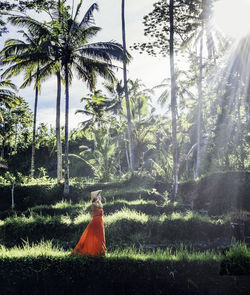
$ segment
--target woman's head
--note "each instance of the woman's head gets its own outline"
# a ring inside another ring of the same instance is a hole
[[[91,201],[94,202],[99,199],[99,200],[103,199],[101,198],[101,194],[102,190],[99,190],[91,192]]]

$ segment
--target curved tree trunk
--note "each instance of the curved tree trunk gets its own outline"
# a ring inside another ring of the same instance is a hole
[[[57,77],[57,93],[56,112],[56,133],[57,151],[57,183],[60,183],[62,179],[62,146],[61,141],[60,118],[60,114],[61,96],[61,79],[60,72],[58,72],[56,73]]]
[[[203,42],[204,30],[203,19],[202,22],[201,36],[200,43],[200,48],[199,67],[199,76],[198,95],[198,105],[197,124],[197,152],[196,171],[195,175],[198,179],[200,176],[200,172],[201,152],[201,134],[202,114],[202,108],[203,88],[202,84],[203,76]]]
[[[171,103],[172,125],[172,133],[173,155],[173,201],[175,201],[178,191],[178,159],[177,138],[177,112],[176,91],[176,80],[175,76],[174,59],[174,0],[170,0],[169,12],[170,16],[170,63],[171,85]]]
[[[122,30],[123,50],[124,55],[123,68],[124,88],[125,93],[126,105],[127,112],[128,128],[129,146],[130,166],[132,173],[134,172],[134,150],[133,141],[132,126],[131,119],[130,104],[128,92],[127,81],[127,72],[125,56],[126,56],[126,41],[125,22],[125,0],[122,0],[122,10],[121,8],[122,14]]]
[[[35,90],[35,98],[34,109],[33,126],[33,130],[32,145],[31,162],[31,175],[32,179],[34,177],[35,163],[35,146],[36,128],[37,111],[38,97],[38,87],[36,87]]]
[[[68,69],[68,65],[66,61],[65,63],[65,158],[64,162],[65,170],[65,174],[64,191],[64,195],[68,195],[69,193],[69,167],[68,156],[69,148],[68,137],[69,119],[69,88]]]

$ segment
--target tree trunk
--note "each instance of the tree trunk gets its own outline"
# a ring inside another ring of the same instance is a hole
[[[34,176],[35,164],[35,146],[36,130],[36,126],[37,112],[38,94],[38,87],[36,87],[35,90],[35,98],[34,109],[33,126],[33,130],[32,145],[31,162],[31,178],[35,177]]]
[[[11,198],[12,196],[11,209],[13,210],[15,206],[14,199],[14,181],[11,185]]]
[[[173,202],[174,200],[175,202],[178,191],[178,160],[177,139],[177,126],[176,121],[177,113],[176,115],[177,110],[176,93],[176,80],[175,76],[174,59],[174,0],[170,0],[169,10],[170,18],[170,63],[171,85],[171,103],[172,125],[172,133],[173,155]]]
[[[4,159],[5,155],[5,140],[6,142],[5,137],[3,137],[1,151],[1,158]],[[4,130],[5,128],[5,123],[4,125]]]
[[[15,123],[15,132],[14,147],[14,151],[16,154],[17,150],[17,138],[18,134],[17,129],[17,123]]]
[[[4,145],[2,145],[1,152],[1,158],[5,159],[4,158]]]
[[[125,22],[125,0],[122,0],[122,30],[123,50],[124,55],[123,68],[124,88],[125,93],[126,105],[127,112],[128,128],[129,146],[130,166],[132,173],[134,172],[134,150],[133,141],[132,126],[131,119],[130,104],[128,92],[127,79],[127,72],[125,56],[126,56],[126,41]]]
[[[68,156],[69,148],[68,137],[69,119],[69,88],[68,69],[68,64],[69,63],[65,62],[65,159],[64,163],[65,167],[65,174],[64,191],[64,195],[68,195],[69,193],[69,167]]]
[[[60,114],[61,96],[61,79],[60,72],[58,72],[56,73],[57,77],[57,93],[56,112],[56,132],[57,150],[57,183],[60,183],[62,179],[62,150],[61,137],[60,118]]]
[[[204,27],[203,18],[202,20],[201,36],[200,41],[200,48],[199,67],[199,76],[198,95],[198,105],[197,124],[197,154],[196,171],[195,175],[197,179],[198,178],[200,177],[200,172],[201,152],[201,134],[202,114],[202,107],[203,91],[203,87],[202,83],[203,77],[203,41],[204,31]]]
[[[241,126],[242,122],[241,117],[241,100],[239,95],[238,94],[237,101],[237,125],[238,141],[237,140],[236,145],[238,144],[240,147],[239,167],[240,170],[244,170],[245,169],[244,162],[244,151],[242,139],[242,130]]]
[[[128,147],[125,148],[126,156],[127,164],[130,171],[131,169],[131,167],[129,158],[129,154],[127,148]]]

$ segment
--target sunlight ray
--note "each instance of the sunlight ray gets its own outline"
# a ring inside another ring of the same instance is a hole
[[[221,0],[216,2],[214,6],[214,20],[218,28],[227,35],[235,39],[239,39],[245,36],[250,33],[250,24],[249,19],[250,1],[248,0]]]

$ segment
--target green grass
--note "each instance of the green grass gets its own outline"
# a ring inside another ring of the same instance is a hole
[[[38,244],[25,243],[20,247],[7,248],[0,245],[0,291],[7,295],[12,290],[19,294],[36,295],[51,294],[91,294],[95,295],[102,294],[119,295],[136,294],[165,294],[166,290],[171,294],[194,294],[219,294],[248,294],[249,288],[249,278],[240,280],[240,288],[231,277],[219,275],[224,255],[212,251],[200,252],[194,251],[190,253],[184,246],[178,250],[168,248],[164,250],[146,251],[131,247],[124,249],[117,247],[114,251],[109,251],[105,257],[96,258],[83,256],[69,255],[72,253],[54,245],[54,241],[43,241]],[[237,249],[244,257],[250,253],[243,252],[241,248],[235,246],[234,251]],[[226,264],[226,271],[230,270]]]
[[[144,213],[150,216],[156,216],[158,217],[165,214],[167,216],[159,218],[162,220],[167,218],[170,220],[175,220],[179,219],[186,220],[200,220],[201,222],[222,223],[229,222],[229,218],[224,218],[222,217],[217,219],[191,211],[186,210],[181,206],[177,203],[172,203],[166,202],[161,205],[157,205],[156,200],[149,200],[139,199],[130,201],[126,199],[119,199],[115,200],[104,202],[104,216],[109,215],[122,210],[127,209],[131,211],[136,211],[139,213]],[[77,203],[73,203],[70,201],[63,200],[54,204],[48,205],[38,205],[31,207],[24,212],[20,211],[9,211],[4,215],[15,218],[17,216],[25,215],[26,216],[33,215],[37,214],[43,216],[68,215],[74,218],[81,214],[90,213],[91,209],[91,203],[87,202],[81,201]]]
[[[147,251],[131,247],[130,248],[120,249],[118,248],[112,251],[108,251],[105,258],[106,260],[112,259],[121,260],[125,259],[129,260],[156,261],[161,261],[165,260],[172,261],[206,261],[210,260],[218,261],[221,259],[221,255],[212,251],[198,252],[194,252],[190,253],[184,246],[179,250],[174,251],[170,248],[166,248],[165,250]],[[30,257],[28,258],[49,257],[57,257],[66,258],[71,255],[71,251],[66,251],[58,246],[53,245],[53,241],[42,241],[39,243],[31,243],[31,244],[27,241],[23,241],[23,245],[10,248],[0,245],[0,259],[13,258]]]
[[[31,294],[54,294],[54,285],[56,290],[62,277],[65,285],[60,285],[63,291],[67,286],[80,289],[74,294],[100,294],[106,283],[115,291],[118,286],[115,281],[120,282],[120,278],[124,277],[123,295],[129,294],[126,288],[131,286],[133,294],[164,294],[166,280],[169,287],[177,290],[172,281],[183,286],[189,286],[191,281],[198,285],[201,279],[200,274],[209,272],[207,285],[220,282],[219,271],[222,262],[225,266],[225,272],[229,273],[234,265],[243,267],[243,273],[248,265],[245,261],[250,261],[250,250],[244,245],[234,245],[222,255],[213,244],[213,241],[230,236],[230,220],[228,216],[212,217],[188,210],[179,202],[171,203],[153,189],[152,183],[146,179],[139,181],[137,177],[114,183],[92,183],[88,184],[80,183],[74,184],[69,200],[61,200],[61,187],[44,185],[31,187],[20,187],[26,205],[22,207],[20,202],[19,211],[7,211],[2,213],[0,223],[0,283],[10,287],[14,283],[21,288],[16,290],[22,294],[22,285],[30,286]],[[104,218],[107,250],[106,257],[98,259],[94,258],[74,256],[70,255],[73,248],[91,219],[90,190],[103,189]],[[93,280],[101,271],[104,275],[101,287],[93,293],[90,289],[93,284]],[[141,288],[134,281],[134,277],[139,278]],[[47,283],[36,287],[36,281]],[[112,294],[108,288],[106,294]],[[160,292],[153,292],[159,287]],[[83,285],[90,286],[85,290]],[[46,287],[51,286],[51,292]],[[150,291],[151,285],[154,290]],[[2,290],[0,285],[0,294]]]
[[[138,247],[141,245],[154,244],[175,244],[180,242],[191,243],[197,241],[207,241],[214,240],[223,236],[230,225],[190,211],[182,212],[173,212],[170,214],[150,215],[140,211],[130,209],[126,207],[122,207],[122,209],[103,215],[107,245],[111,249],[118,247],[123,248],[135,245]],[[72,247],[79,239],[86,226],[91,220],[91,216],[89,210],[89,203],[73,204],[63,201],[47,207],[43,206],[37,206],[27,211],[27,215],[15,215],[0,221],[0,243],[10,246],[21,243],[22,239],[27,239],[32,242],[54,239],[58,241],[62,244],[67,243],[68,247]],[[139,200],[130,202],[136,206],[153,204],[152,201]],[[59,210],[60,214],[53,215],[55,211]],[[42,215],[43,211],[47,215]]]
[[[67,252],[63,250],[63,249],[56,246],[53,246],[52,241],[42,241],[39,243],[34,243],[30,244],[29,242],[25,241],[23,241],[23,245],[21,246],[15,246],[11,248],[8,248],[2,245],[0,247],[0,259],[13,258],[20,258],[27,257],[31,258],[44,257],[64,257],[70,254],[70,252]]]
[[[19,216],[17,214],[0,221],[0,226],[7,224],[22,224],[33,223],[38,221],[42,221],[44,223],[53,223],[53,221],[69,224],[69,218],[72,224],[77,224],[84,223],[91,220],[90,209],[90,205],[85,203],[81,204],[72,204],[64,202],[60,202],[50,206],[45,205],[39,206],[34,207],[27,211],[28,215],[23,214]],[[110,214],[104,214],[104,219],[105,225],[109,226],[111,224],[121,220],[126,220],[146,224],[144,223],[151,222],[156,222],[159,224],[169,221],[196,222],[208,223],[216,225],[225,223],[222,219],[213,219],[208,216],[199,214],[199,213],[190,211],[182,212],[173,212],[170,214],[162,214],[157,216],[153,215],[146,214],[142,212],[136,210],[132,210],[124,206],[122,209],[114,211]],[[63,210],[63,214],[56,215],[42,214],[43,210],[52,210],[50,211],[59,210]],[[134,205],[148,204],[146,201],[142,200],[140,201],[136,201],[130,202]],[[71,218],[70,214],[73,208],[79,213],[75,218]],[[118,201],[123,205],[127,203],[120,200]],[[148,203],[153,205],[153,202]],[[66,212],[69,210],[69,213]]]
[[[187,249],[183,248],[173,251],[170,247],[163,250],[159,249],[153,251],[137,250],[134,248],[126,248],[124,249],[117,249],[107,254],[107,259],[127,259],[147,261],[201,261],[205,262],[206,261],[220,261],[221,255],[213,251],[197,252],[191,252]]]
[[[105,259],[117,259],[140,260],[145,261],[149,260],[156,261],[161,261],[165,260],[170,261],[198,261],[202,262],[209,261],[220,261],[225,258],[230,259],[235,259],[240,258],[246,260],[250,260],[250,249],[244,244],[235,244],[222,255],[221,253],[210,250],[202,252],[193,250],[193,251],[188,250],[183,244],[178,250],[169,248],[162,250],[159,249],[155,251],[149,250],[144,250],[133,247],[122,249],[118,247],[112,251],[107,252]],[[33,257],[31,258],[44,257],[58,257],[65,258],[71,255],[71,251],[66,251],[54,243],[53,240],[48,241],[41,241],[38,243],[30,243],[24,240],[22,246],[15,246],[11,248],[8,248],[3,245],[0,245],[0,259],[10,258]],[[72,257],[74,260],[75,256]]]

